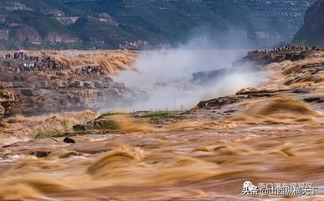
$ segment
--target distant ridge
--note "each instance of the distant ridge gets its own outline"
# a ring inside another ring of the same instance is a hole
[[[315,0],[245,0],[244,2],[235,0],[184,0],[180,1],[164,0],[28,0],[28,4],[25,0],[0,0],[0,49],[68,49],[72,48],[81,49],[125,49],[139,49],[145,47],[154,47],[164,44],[176,45],[184,42],[193,35],[203,33],[218,40],[224,39],[243,41],[249,41],[257,46],[262,46],[274,44],[281,42],[290,41],[302,24],[303,13]]]
[[[311,6],[307,11],[305,15],[304,24],[297,34],[296,35],[293,40],[294,43],[299,43],[309,45],[313,45],[324,46],[324,2],[323,0],[319,0]]]

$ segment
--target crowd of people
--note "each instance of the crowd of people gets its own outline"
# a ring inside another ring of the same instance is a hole
[[[20,51],[19,51],[12,54],[7,54],[6,53],[5,58],[2,58],[3,62],[2,62],[5,67],[4,70],[7,71],[19,73],[20,72],[43,71],[45,72],[50,71],[60,71],[69,69],[71,68],[58,61],[48,56],[38,56],[40,57],[32,56],[27,56],[24,52]],[[95,74],[97,73],[102,74],[104,73],[104,69],[100,66],[95,66],[87,65],[89,66],[80,67],[72,71],[76,74],[79,75]]]
[[[24,60],[35,61],[40,59],[40,57],[32,56],[27,56],[27,54],[26,54],[22,51],[19,51],[15,52],[12,54],[9,53],[5,55],[5,59],[8,60]]]
[[[278,53],[288,51],[310,51],[312,50],[317,51],[321,50],[321,48],[316,46],[311,47],[299,45],[295,45],[285,44],[287,45],[282,45],[271,49],[257,50],[250,51],[248,52],[248,56],[256,56],[264,54],[274,53]]]
[[[17,62],[7,61],[6,62],[6,67],[8,71],[16,72],[31,71],[55,71],[64,70],[68,68],[65,65],[60,62],[52,60],[50,57],[32,57],[34,58],[23,57],[27,59],[19,59],[24,61],[19,63],[20,64],[14,64]]]
[[[103,74],[104,73],[104,69],[100,66],[85,66],[83,67],[82,67],[75,69],[75,73],[79,75],[93,74],[94,72],[95,74],[98,73]]]

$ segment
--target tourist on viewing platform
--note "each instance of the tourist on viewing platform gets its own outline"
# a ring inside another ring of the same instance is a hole
[[[95,73],[103,74],[104,72],[103,68],[100,66],[87,66],[83,67],[75,69],[75,71],[74,72],[79,75],[83,75]]]
[[[27,58],[26,53],[25,55],[25,50],[20,50],[14,53],[14,59],[21,60],[26,60]]]
[[[12,65],[11,63],[11,59],[10,61],[6,61],[5,66],[6,66],[5,70],[13,72],[24,72],[29,71],[27,72],[36,71],[56,71],[68,69],[65,65],[60,62],[53,60],[49,57],[42,58],[38,57],[29,57],[21,52],[15,52],[13,55],[13,59],[16,60],[22,60],[27,61],[23,63],[15,61],[17,62],[14,63],[21,63],[19,64]],[[10,54],[6,54],[6,58],[11,58]]]
[[[281,45],[272,49],[256,50],[250,51],[248,52],[248,56],[258,56],[270,53],[279,53],[287,51],[311,51],[309,50],[316,51],[320,51],[323,49],[317,46],[309,47],[308,46],[296,45],[284,44],[286,45]]]

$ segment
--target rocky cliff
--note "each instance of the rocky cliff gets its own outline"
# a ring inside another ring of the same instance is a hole
[[[187,39],[188,35],[192,34],[191,31],[208,32],[217,32],[216,36],[218,40],[224,34],[232,39],[238,38],[248,40],[260,45],[272,44],[284,41],[290,41],[293,36],[298,30],[302,24],[304,12],[315,0],[274,0],[270,1],[262,0],[247,0],[243,1],[229,0],[220,0],[216,1],[212,0],[186,1],[168,0],[141,1],[127,0],[120,1],[110,0],[63,0],[66,4],[87,12],[105,12],[110,14],[114,20],[120,24],[120,27],[132,33],[138,33],[142,40],[147,40],[151,42],[158,42],[162,40],[166,42],[178,42]]]
[[[300,43],[310,45],[317,45],[324,46],[324,20],[323,22],[324,16],[324,1],[320,0],[317,1],[317,2],[310,7],[307,11],[305,15],[304,25],[302,27],[296,35],[293,40],[294,43]]]
[[[252,103],[256,100],[265,100],[273,98],[289,96],[292,97],[296,97],[300,100],[292,103],[305,102],[313,104],[322,111],[324,100],[323,92],[324,76],[324,51],[320,49],[314,49],[305,47],[303,50],[298,50],[284,49],[279,51],[275,50],[267,52],[252,52],[239,62],[251,61],[264,70],[271,72],[269,79],[263,86],[242,89],[235,94],[200,102],[194,110],[199,109],[205,109],[205,115],[210,110],[210,116],[217,117],[221,114],[224,115],[238,111],[241,106],[240,103],[247,101]],[[264,112],[273,113],[279,110],[279,104],[270,109],[261,111]],[[282,101],[282,103],[287,104],[281,109],[288,109],[289,102]],[[257,103],[257,107],[250,111],[249,111],[252,115],[259,106]],[[294,113],[299,109],[293,109]],[[213,114],[216,110],[219,114]],[[268,104],[270,102],[264,101]]]
[[[11,114],[20,114],[29,115],[34,114],[55,113],[65,111],[90,109],[95,110],[99,110],[105,108],[122,106],[123,104],[130,103],[132,98],[135,98],[135,93],[122,84],[113,82],[112,79],[105,75],[74,76],[69,73],[57,72],[50,73],[34,72],[28,72],[16,74],[13,73],[0,76],[1,80],[5,81],[5,87],[11,90],[15,94],[16,100],[13,107],[7,112]]]
[[[30,115],[52,113],[89,109],[96,111],[104,109],[129,105],[134,101],[143,98],[144,93],[127,88],[124,84],[120,83],[114,82],[110,75],[118,70],[124,69],[126,64],[124,64],[122,59],[118,62],[118,58],[122,58],[120,52],[115,53],[120,56],[114,60],[115,64],[107,61],[106,65],[110,65],[112,69],[102,66],[93,64],[89,58],[88,64],[82,62],[77,65],[72,62],[66,65],[71,57],[67,56],[64,58],[58,53],[56,58],[45,55],[33,56],[25,56],[28,55],[36,55],[35,51],[34,53],[17,53],[13,56],[9,53],[6,54],[6,58],[1,58],[0,79],[3,84],[0,90],[0,101],[1,117],[5,113],[9,115],[19,114]],[[66,63],[61,62],[63,59]]]
[[[243,3],[236,0],[221,0],[217,1],[207,0],[194,1],[158,0],[151,1],[119,0],[31,0],[27,2],[23,0],[1,0],[0,5],[0,49],[70,49],[74,48],[81,49],[115,49],[120,48],[137,49],[149,46],[157,46],[164,42],[174,45],[187,40],[196,33],[217,33],[210,36],[215,38],[226,37],[249,40],[256,45],[274,44],[283,41],[289,41],[302,24],[303,13],[314,0],[277,0],[273,1],[259,0],[247,0]]]

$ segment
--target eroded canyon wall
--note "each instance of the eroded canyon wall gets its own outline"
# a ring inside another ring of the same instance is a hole
[[[17,114],[30,115],[42,114],[89,109],[96,111],[109,108],[120,107],[126,105],[131,105],[133,101],[144,97],[144,93],[130,89],[121,83],[114,82],[110,75],[122,70],[125,70],[132,60],[130,56],[117,51],[114,53],[110,52],[107,56],[97,53],[97,57],[85,56],[85,52],[72,55],[68,55],[61,52],[49,53],[45,56],[35,56],[38,52],[22,53],[22,55],[33,55],[32,59],[38,59],[37,61],[31,60],[27,56],[22,58],[2,58],[0,78],[2,84],[0,90],[1,115],[13,115]],[[10,55],[10,51],[6,56]]]
[[[324,1],[320,0],[317,1],[317,2],[310,7],[307,11],[305,15],[304,24],[297,34],[296,35],[293,40],[294,43],[300,43],[310,45],[317,45],[324,46],[324,37],[323,33],[324,29],[324,24],[323,20],[324,16]]]

